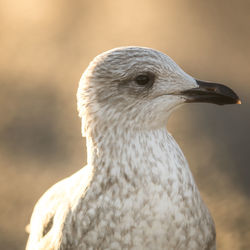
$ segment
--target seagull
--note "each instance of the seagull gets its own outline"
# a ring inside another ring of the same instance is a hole
[[[216,250],[216,236],[214,223],[209,211],[202,199],[184,155],[172,136],[165,127],[171,112],[183,104],[197,102],[219,104],[240,104],[240,99],[230,88],[224,85],[197,80],[186,73],[169,57],[163,53],[150,48],[130,46],[112,49],[95,57],[81,77],[77,94],[79,115],[82,121],[82,134],[86,137],[87,151],[87,165],[71,176],[55,184],[42,196],[35,206],[30,223],[30,233],[26,248],[28,250],[53,250],[118,249],[183,250]]]

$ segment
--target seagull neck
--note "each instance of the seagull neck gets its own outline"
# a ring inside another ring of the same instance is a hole
[[[110,132],[102,133],[97,136],[87,137],[88,159],[88,164],[92,165],[97,172],[107,170],[108,175],[115,175],[118,177],[122,171],[128,172],[133,171],[136,176],[140,175],[151,174],[152,171],[158,174],[166,174],[166,171],[173,172],[176,165],[182,165],[187,166],[186,161],[179,147],[173,138],[165,128],[154,130],[149,130],[131,131],[127,130],[124,134],[124,130],[119,130]]]

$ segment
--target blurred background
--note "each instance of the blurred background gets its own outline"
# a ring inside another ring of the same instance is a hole
[[[250,163],[250,83],[249,79],[250,61],[250,2],[246,0],[235,1],[165,0],[112,0],[71,0],[24,0],[20,1],[8,0],[0,0],[0,174],[0,249],[13,250],[24,249],[27,238],[25,230],[34,206],[39,197],[54,183],[80,169],[86,162],[85,140],[81,138],[80,123],[76,109],[76,92],[80,76],[94,56],[113,47],[128,45],[137,45],[155,48],[169,55],[188,73],[197,78],[223,83],[234,89],[242,99],[242,105],[219,106],[207,104],[192,104],[184,106],[172,115],[168,127],[184,151],[202,195],[214,218],[217,230],[217,239],[218,249],[250,250]]]

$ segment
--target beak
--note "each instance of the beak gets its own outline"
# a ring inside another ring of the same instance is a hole
[[[221,84],[216,83],[212,83],[198,80],[196,80],[198,87],[183,91],[180,93],[186,98],[186,102],[190,103],[195,102],[213,103],[216,104],[220,105],[231,104],[241,104],[241,102],[239,98],[235,92],[233,90],[226,86]]]

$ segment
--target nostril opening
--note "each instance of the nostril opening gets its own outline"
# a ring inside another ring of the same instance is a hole
[[[207,89],[208,91],[212,91],[216,92],[216,88],[212,87],[208,87]]]

